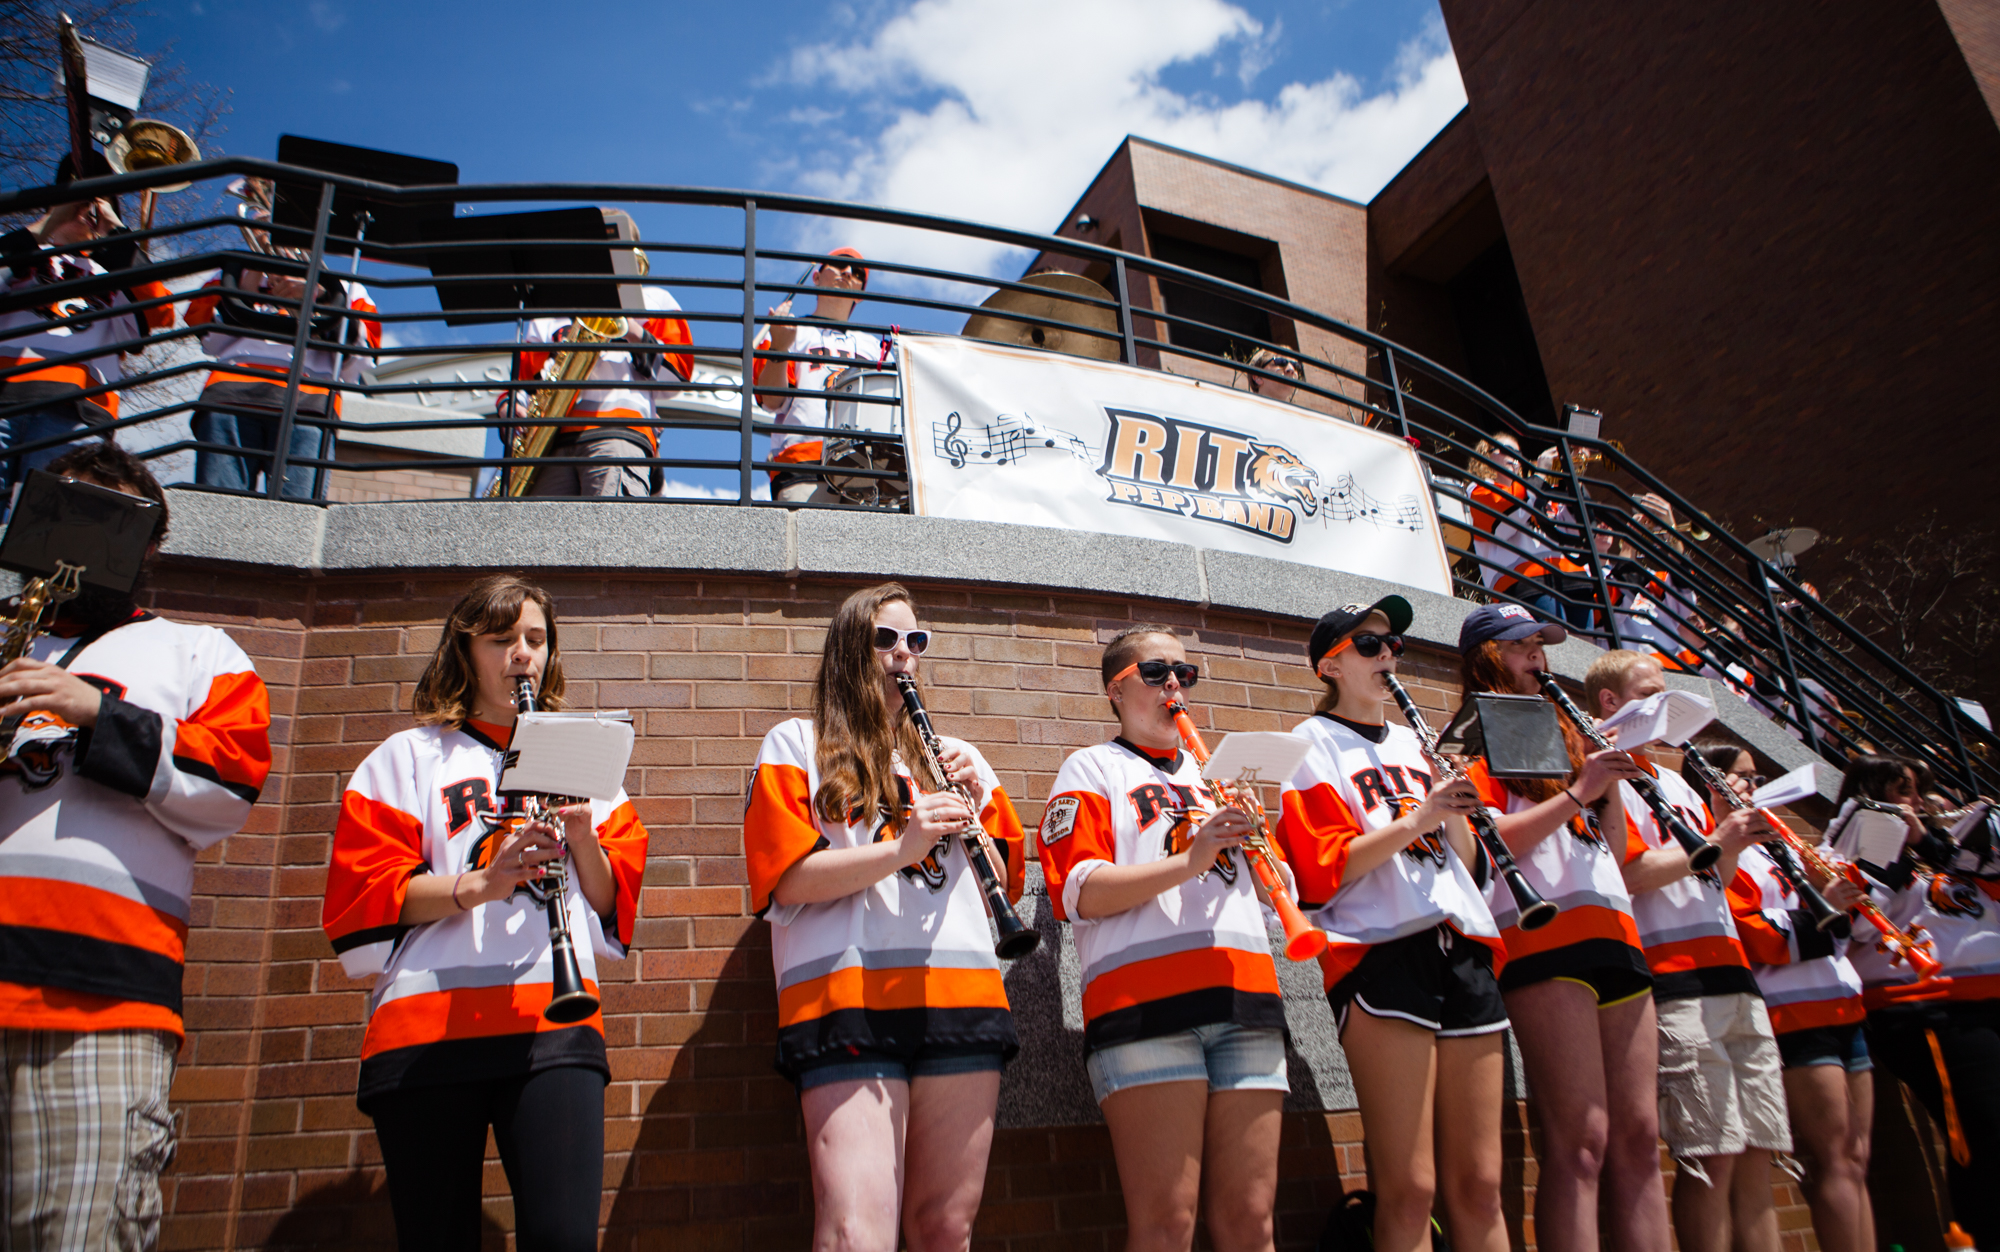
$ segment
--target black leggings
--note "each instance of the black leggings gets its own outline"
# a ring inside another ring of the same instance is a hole
[[[1970,1165],[1962,1168],[1947,1154],[1946,1171],[1954,1216],[1979,1246],[2000,1248],[2000,1200],[1992,1181],[2000,1164],[2000,1001],[1983,1000],[1905,1007],[1870,1013],[1867,1022],[1869,1049],[1874,1058],[1911,1089],[1943,1133],[1946,1126],[1942,1087],[1925,1029],[1936,1031],[1950,1079],[1954,1104],[1969,1147]]]
[[[477,1252],[481,1245],[482,1172],[487,1127],[490,1123],[514,1198],[517,1247],[523,1252],[595,1252],[603,1181],[604,1074],[592,1068],[562,1065],[530,1076],[417,1088],[369,1101],[386,1168],[399,1247],[407,1252]]]

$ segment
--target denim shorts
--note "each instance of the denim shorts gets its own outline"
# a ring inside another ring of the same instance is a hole
[[[1098,1049],[1088,1055],[1086,1066],[1095,1097],[1100,1103],[1111,1094],[1128,1087],[1176,1081],[1207,1081],[1211,1093],[1238,1090],[1289,1091],[1284,1035],[1280,1030],[1248,1028],[1231,1023],[1218,1023]]]
[[[1000,1072],[1003,1067],[1003,1050],[996,1044],[930,1045],[919,1048],[913,1056],[906,1058],[871,1049],[838,1049],[804,1064],[796,1082],[800,1091],[837,1082],[876,1079],[908,1082],[915,1078],[979,1072]]]
[[[1865,1034],[1860,1023],[1809,1028],[1779,1034],[1776,1038],[1784,1068],[1824,1065],[1840,1065],[1848,1074],[1868,1072],[1874,1067],[1869,1055]]]

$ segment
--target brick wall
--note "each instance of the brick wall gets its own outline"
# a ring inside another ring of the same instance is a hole
[[[775,1005],[766,925],[747,916],[740,801],[761,734],[805,709],[825,621],[857,582],[565,576],[543,579],[559,602],[564,660],[575,707],[631,707],[640,733],[627,786],[653,837],[632,958],[602,970],[613,1079],[607,1093],[606,1248],[744,1249],[803,1246],[810,1229],[810,1188],[795,1095],[770,1071]],[[188,954],[186,1047],[173,1097],[186,1116],[180,1156],[168,1176],[165,1248],[381,1248],[392,1238],[377,1148],[353,1100],[364,1011],[364,987],[345,978],[318,928],[319,901],[339,794],[350,772],[382,738],[407,726],[410,689],[437,638],[437,623],[469,580],[254,576],[181,568],[163,571],[152,597],[163,614],[222,625],[249,651],[271,688],[277,761],[271,782],[245,830],[200,857]],[[1218,730],[1287,728],[1310,708],[1300,623],[1104,599],[913,586],[937,640],[925,664],[932,705],[944,730],[979,742],[1031,824],[1066,753],[1106,736],[1096,672],[1100,640],[1137,618],[1178,624],[1206,670],[1198,719]],[[995,1145],[976,1246],[994,1252],[1121,1247],[1122,1211],[1107,1136],[1101,1127],[1002,1130]],[[1282,1247],[1311,1247],[1329,1204],[1364,1180],[1358,1116],[1336,1112],[1286,1115],[1279,1209]],[[1534,1167],[1519,1120],[1509,1127],[1508,1203],[1517,1247],[1528,1238]],[[1453,681],[1440,658],[1413,652],[1403,667],[1421,704],[1442,712]],[[490,1159],[488,1218],[495,1248],[510,1224],[504,1176]]]
[[[469,497],[476,470],[461,468],[379,470],[362,468],[335,468],[328,472],[327,499],[331,504],[364,503],[396,500],[463,499]],[[404,462],[427,459],[422,453],[347,442],[339,446],[336,459],[344,465],[364,466],[382,462]]]

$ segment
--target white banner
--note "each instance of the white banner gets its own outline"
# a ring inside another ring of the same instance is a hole
[[[1449,595],[1452,585],[1432,499],[1417,453],[1401,438],[1227,387],[1156,371],[957,338],[906,336],[899,340],[913,509],[919,514],[1154,538],[1339,570]]]

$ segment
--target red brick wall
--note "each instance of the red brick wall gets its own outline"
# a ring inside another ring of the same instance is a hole
[[[602,970],[614,1081],[608,1091],[604,1208],[610,1248],[747,1249],[803,1245],[810,1228],[810,1190],[796,1097],[769,1069],[776,1014],[766,926],[747,917],[739,822],[749,763],[766,728],[804,710],[825,620],[853,582],[548,576],[560,606],[564,661],[576,707],[632,707],[641,732],[627,786],[653,837],[632,958]],[[318,928],[320,890],[340,791],[353,767],[385,736],[407,726],[410,689],[437,638],[436,623],[469,580],[251,576],[178,568],[158,578],[154,607],[178,619],[221,624],[250,652],[271,688],[277,761],[271,782],[245,830],[200,857],[188,954],[186,1047],[173,1097],[187,1118],[179,1158],[167,1177],[166,1248],[381,1248],[391,1237],[377,1148],[353,1101],[364,1010],[363,986],[345,978]],[[1206,672],[1201,703],[1215,729],[1286,729],[1310,708],[1299,623],[1104,599],[916,586],[925,620],[940,632],[925,668],[933,707],[944,729],[979,742],[1032,824],[1064,755],[1107,734],[1095,671],[1101,638],[1138,617],[1181,625]],[[1122,1210],[1107,1138],[1101,1126],[1000,1132],[976,1243],[995,1252],[1121,1247]],[[1283,1247],[1311,1247],[1328,1206],[1364,1175],[1356,1115],[1287,1115],[1279,1208]],[[1452,679],[1436,658],[1412,654],[1404,666],[1421,703],[1442,711]],[[1509,1201],[1518,1244],[1534,1173],[1518,1131],[1510,1136]],[[489,1162],[487,1207],[495,1247],[510,1221],[498,1160]]]

